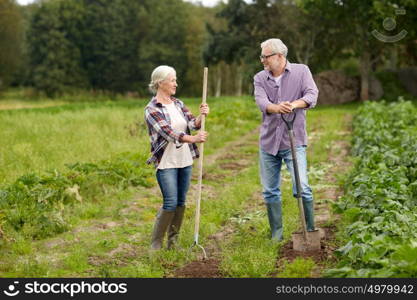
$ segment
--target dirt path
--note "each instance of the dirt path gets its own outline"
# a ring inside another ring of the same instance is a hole
[[[221,243],[229,238],[235,232],[234,225],[229,222],[224,225],[220,231],[208,237],[208,241],[205,246],[205,250],[209,259],[203,260],[201,255],[198,260],[193,261],[180,268],[175,270],[169,277],[194,278],[220,278],[224,277],[219,267],[221,260]],[[233,170],[236,174],[253,165],[254,161],[252,155],[238,151],[239,148],[253,144],[258,145],[257,137],[258,129],[248,132],[242,139],[230,143],[212,156],[208,157],[207,162],[207,166],[218,164],[224,170]],[[248,205],[243,209],[246,213],[263,206],[263,200],[258,190],[251,196],[251,201],[247,201]],[[203,174],[203,179],[207,179],[222,182],[222,176],[212,176],[207,172]],[[193,195],[196,191],[197,186],[193,186],[195,190],[191,189],[189,199],[193,199]],[[212,192],[219,195],[222,191]]]
[[[42,108],[58,106],[63,105],[68,103],[60,101],[56,102],[51,101],[46,103],[26,103],[19,101],[7,100],[9,101],[0,100],[0,110],[14,110],[21,109],[38,108]]]
[[[223,278],[225,277],[220,268],[221,258],[222,255],[221,244],[231,236],[235,231],[235,225],[231,223],[227,223],[222,229],[222,230],[208,237],[208,241],[205,247],[207,253],[208,259],[203,259],[202,255],[197,259],[174,271],[171,277],[180,278]],[[264,209],[264,204],[260,192],[255,192],[247,203],[250,203],[243,210],[247,213],[259,209]]]
[[[335,225],[332,223],[335,219],[330,213],[329,203],[325,202],[320,202],[315,207],[315,214],[316,226],[320,229],[322,238],[320,250],[301,253],[293,250],[292,241],[290,241],[281,247],[278,254],[278,258],[276,263],[277,271],[271,274],[270,277],[275,277],[285,262],[292,262],[295,258],[300,257],[313,259],[317,266],[313,273],[313,277],[320,277],[326,262],[333,261],[334,257],[333,253],[336,248],[334,244]],[[220,270],[221,256],[221,251],[220,242],[229,238],[234,232],[233,224],[226,224],[223,229],[208,238],[209,242],[205,245],[208,259],[203,260],[201,256],[198,260],[193,261],[174,271],[170,277],[193,278],[220,278],[225,277]],[[324,192],[320,198],[325,199],[337,200],[343,194],[341,189],[338,186],[335,174],[343,174],[350,168],[350,162],[346,160],[350,150],[350,144],[342,137],[350,135],[350,130],[337,133],[341,138],[333,142],[329,150],[329,167],[324,176],[323,180],[329,184],[322,188]],[[251,211],[260,206],[264,207],[263,200],[259,192],[255,192],[252,197],[256,201],[247,201],[255,204],[244,208],[245,212]],[[218,153],[210,159],[213,165],[216,161],[228,156],[229,151],[224,153]],[[245,168],[244,164],[235,163],[232,167]],[[313,141],[319,137],[313,134],[311,140]],[[350,125],[350,119],[346,118],[345,122]],[[240,144],[236,142],[236,147]]]

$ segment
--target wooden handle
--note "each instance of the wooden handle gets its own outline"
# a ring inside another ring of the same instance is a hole
[[[200,220],[200,207],[202,188],[203,159],[204,149],[204,143],[200,143],[200,153],[198,166],[199,166],[198,188],[198,192],[196,204],[195,225],[194,237],[194,241],[197,245],[198,243],[199,226]],[[203,85],[202,104],[206,104],[207,92],[207,88],[208,68],[206,67],[204,68]],[[201,130],[205,130],[205,116],[201,114]]]
[[[207,92],[207,86],[208,72],[208,68],[204,66],[203,86],[202,103],[202,104],[206,104]],[[205,131],[205,115],[202,115],[201,118],[201,130]]]

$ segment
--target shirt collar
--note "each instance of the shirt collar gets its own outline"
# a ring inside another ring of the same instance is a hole
[[[152,101],[151,99],[152,104],[156,106],[161,107],[163,106],[162,103],[158,102],[157,98],[155,97],[157,96],[153,96]],[[175,98],[176,97],[171,96],[171,101],[172,99],[174,104],[175,103],[179,100]]]

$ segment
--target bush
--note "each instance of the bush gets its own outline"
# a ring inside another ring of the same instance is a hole
[[[383,70],[385,71],[381,71],[374,73],[378,80],[380,80],[384,90],[383,98],[388,101],[397,101],[399,96],[401,96],[407,99],[411,99],[412,95],[408,93],[398,78],[398,74],[395,72],[387,70]]]
[[[142,154],[124,153],[110,160],[105,160],[96,164],[90,163],[78,163],[68,166],[68,171],[64,173],[53,171],[39,176],[35,174],[27,174],[19,178],[12,184],[0,189],[0,207],[2,219],[1,227],[6,235],[11,231],[20,232],[27,238],[40,239],[58,234],[68,230],[69,226],[68,220],[63,217],[66,206],[91,198],[91,188],[95,196],[101,189],[96,187],[109,186],[109,185],[124,189],[130,186],[143,186],[148,187],[155,184],[151,167],[145,167],[145,158]]]

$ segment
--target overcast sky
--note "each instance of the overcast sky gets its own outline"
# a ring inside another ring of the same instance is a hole
[[[220,0],[186,0],[184,1],[193,2],[200,2],[205,6],[213,6],[217,4]],[[22,5],[25,5],[34,2],[34,0],[17,0],[18,3]]]
[[[18,3],[22,5],[24,5],[34,2],[34,0],[17,0]]]

